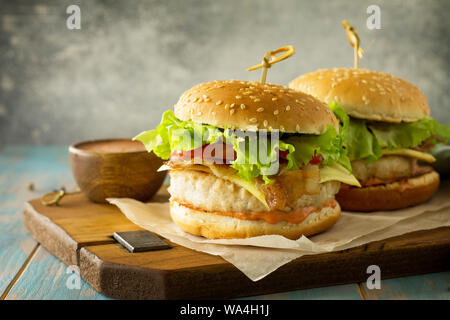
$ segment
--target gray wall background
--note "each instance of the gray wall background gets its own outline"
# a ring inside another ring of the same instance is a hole
[[[61,0],[15,1],[0,0],[0,144],[65,144],[84,139],[110,137],[131,137],[143,130],[152,128],[158,124],[162,112],[173,106],[182,92],[198,83],[218,79],[259,80],[260,71],[247,72],[245,68],[260,62],[265,51],[289,44],[294,45],[297,50],[295,56],[269,70],[268,82],[285,84],[300,74],[327,67],[351,67],[353,63],[352,50],[346,40],[341,21],[346,18],[358,29],[366,55],[360,62],[361,67],[387,72],[406,79],[415,84],[426,94],[434,116],[444,123],[450,123],[449,63],[450,1],[405,1],[354,1],[236,0],[218,1],[196,0],[134,1]],[[66,7],[75,3],[81,7],[81,30],[67,30],[66,25]],[[382,30],[366,29],[367,6],[374,3],[381,7]]]

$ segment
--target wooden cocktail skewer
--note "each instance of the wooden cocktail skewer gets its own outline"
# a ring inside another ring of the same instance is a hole
[[[354,49],[354,68],[357,69],[358,67],[358,55],[361,59],[362,58],[364,54],[364,50],[360,47],[360,40],[357,31],[354,27],[349,24],[347,20],[342,20],[342,24],[346,32],[346,36],[349,43]]]
[[[261,64],[253,66],[247,69],[247,71],[252,71],[261,68],[263,69],[261,75],[260,82],[264,84],[266,81],[267,74],[267,70],[272,67],[273,64],[284,60],[288,58],[294,54],[295,50],[293,46],[287,46],[271,51],[267,51],[265,55]],[[283,52],[285,53],[277,57],[276,54]],[[271,56],[274,59],[270,60]]]
[[[66,191],[64,187],[59,190],[47,193],[43,196],[41,198],[41,203],[46,206],[57,205],[58,205],[61,200],[64,196],[79,193],[79,191],[69,192]]]

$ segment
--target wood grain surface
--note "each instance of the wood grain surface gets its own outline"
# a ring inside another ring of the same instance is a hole
[[[171,250],[130,253],[119,244],[114,242],[111,237],[114,232],[140,229],[126,219],[122,213],[114,206],[90,203],[82,194],[73,194],[63,199],[59,206],[50,207],[41,205],[39,200],[31,200],[25,208],[24,222],[27,229],[40,243],[67,264],[76,264],[80,267],[82,277],[97,290],[107,296],[124,299],[175,299],[198,298],[230,298],[299,289],[358,282],[364,281],[368,277],[366,270],[369,265],[377,265],[383,270],[382,277],[387,278],[446,270],[450,268],[450,227],[416,232],[342,251],[316,255],[304,256],[285,265],[261,280],[256,282],[251,281],[235,267],[219,257],[191,250],[174,244]],[[167,193],[163,189],[159,195],[163,196]]]
[[[76,187],[71,173],[66,146],[45,147],[15,146],[8,146],[0,149],[0,299],[107,299],[104,295],[100,294],[82,279],[80,289],[68,289],[66,283],[70,275],[65,264],[51,254],[32,238],[24,228],[22,210],[25,201],[42,196],[46,192],[65,186],[68,191]],[[349,284],[282,292],[248,297],[243,299],[440,299],[449,300],[450,271],[381,280],[381,290],[368,290],[365,285],[365,280]],[[32,191],[28,187],[31,182],[35,186]]]

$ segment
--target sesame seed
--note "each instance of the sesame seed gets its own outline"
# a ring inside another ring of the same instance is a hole
[[[246,107],[245,104],[241,104],[240,106],[243,111]]]
[[[224,108],[227,109],[229,108],[229,104],[225,104]]]
[[[361,80],[362,83],[367,84],[367,81],[363,79],[364,80]]]
[[[277,97],[273,97],[272,100],[272,101],[276,101],[278,98]]]
[[[260,107],[262,108],[258,108],[257,111],[258,112],[263,112],[264,110],[264,108]]]
[[[277,110],[275,110],[273,114],[276,115],[278,115],[279,111]]]
[[[257,119],[255,118],[251,118],[248,120],[252,123],[256,123],[257,121]]]
[[[218,105],[222,104],[222,100],[220,100],[216,102],[216,105]]]
[[[289,111],[291,108],[288,104],[286,107],[286,111]]]
[[[236,95],[236,99],[241,99],[242,97],[240,95]]]
[[[236,109],[231,109],[230,111],[230,115],[234,114],[235,110]]]
[[[205,102],[209,102],[212,100],[209,98],[205,98],[204,100]]]
[[[235,103],[233,103],[230,105],[230,109],[235,107]]]
[[[254,99],[254,102],[260,102],[260,100],[261,99],[258,98]]]
[[[263,123],[264,127],[267,127],[268,123],[267,119],[266,121],[265,119]]]

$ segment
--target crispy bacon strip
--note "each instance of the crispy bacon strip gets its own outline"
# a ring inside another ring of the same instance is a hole
[[[303,195],[307,194],[311,195],[320,193],[320,173],[319,168],[309,168],[311,169],[297,170],[289,170],[284,172],[280,175],[275,177],[275,182],[270,184],[260,184],[260,188],[264,192],[266,200],[271,210],[277,209],[282,210],[295,207],[298,199]]]

